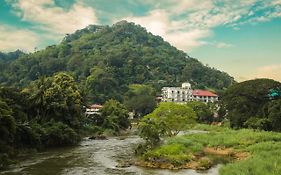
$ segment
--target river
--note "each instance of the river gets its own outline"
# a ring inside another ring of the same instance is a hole
[[[149,169],[140,167],[132,166],[124,168],[118,168],[119,161],[126,161],[132,159],[134,147],[142,140],[136,136],[128,136],[126,137],[111,137],[107,140],[96,140],[84,139],[77,147],[61,148],[55,149],[44,152],[32,154],[25,157],[21,157],[19,163],[15,165],[8,171],[0,172],[1,175],[57,175],[108,175],[173,175],[177,174],[180,175],[217,175],[219,167],[215,167],[205,172],[197,172],[193,170],[184,170],[174,171],[158,169]]]

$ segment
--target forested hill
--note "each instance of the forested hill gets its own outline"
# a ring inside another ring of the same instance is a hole
[[[177,49],[166,42],[159,36],[155,36],[147,32],[143,27],[125,21],[121,21],[111,26],[103,26],[91,25],[84,29],[76,31],[74,34],[68,34],[59,45],[49,46],[45,49],[34,53],[23,55],[9,62],[5,62],[5,67],[2,62],[0,73],[0,83],[19,87],[25,87],[31,82],[42,76],[50,76],[57,72],[64,71],[70,73],[85,91],[94,95],[95,100],[102,102],[109,98],[122,99],[122,95],[128,90],[128,84],[149,84],[159,90],[163,86],[178,85],[182,82],[187,81],[198,87],[206,87],[219,90],[226,88],[234,81],[228,74],[215,69],[205,66],[196,59],[190,57],[185,53]]]
[[[6,62],[10,62],[15,60],[21,56],[25,55],[25,53],[19,50],[15,50],[17,51],[6,53],[4,53],[0,52],[0,61],[1,63]]]

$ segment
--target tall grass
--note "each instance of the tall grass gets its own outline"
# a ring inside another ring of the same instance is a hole
[[[281,142],[272,141],[268,141],[266,142],[262,142],[254,144],[245,149],[251,153],[251,157],[249,159],[238,162],[227,164],[223,167],[220,170],[220,174],[225,175],[280,175],[281,173]]]
[[[200,125],[195,129],[203,129],[209,131],[208,133],[186,134],[188,135],[179,136],[168,139],[163,145],[153,150],[148,151],[146,155],[147,159],[155,157],[159,159],[163,158],[173,162],[173,158],[179,163],[184,163],[190,160],[188,157],[193,154],[202,153],[203,147],[209,147],[232,148],[238,152],[246,152],[250,153],[250,157],[245,160],[237,161],[226,164],[220,170],[220,174],[225,175],[281,175],[281,133],[249,130],[250,129],[233,130],[228,128],[215,126]],[[181,155],[188,155],[185,157]]]

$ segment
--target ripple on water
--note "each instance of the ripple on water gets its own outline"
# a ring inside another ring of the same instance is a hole
[[[0,174],[11,175],[39,175],[81,175],[150,175],[203,175],[218,175],[218,171],[219,167],[215,167],[204,173],[199,173],[193,170],[183,170],[177,171],[154,169],[150,169],[134,166],[123,168],[117,168],[119,161],[132,159],[134,146],[142,141],[138,136],[130,136],[125,138],[120,139],[117,137],[110,138],[107,140],[91,140],[87,139],[82,141],[78,147],[63,149],[58,149],[34,155],[19,164],[14,166],[12,170],[0,173]]]

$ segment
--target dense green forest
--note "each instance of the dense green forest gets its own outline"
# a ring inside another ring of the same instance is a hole
[[[256,79],[239,83],[232,86],[225,91],[222,97],[223,102],[225,105],[228,111],[227,117],[230,121],[231,127],[236,128],[250,128],[267,130],[274,131],[281,131],[281,93],[281,83],[270,79]]]
[[[31,83],[27,88],[20,90],[15,88],[1,87],[0,90],[0,152],[0,170],[10,163],[10,157],[14,157],[18,152],[27,148],[30,149],[40,150],[49,147],[53,147],[74,144],[80,140],[79,131],[81,127],[82,114],[81,107],[81,96],[77,86],[72,77],[64,73],[58,73],[52,77],[42,78]]]
[[[131,125],[128,119],[128,111],[124,105],[114,100],[110,100],[105,103],[100,116],[94,116],[94,118],[87,118],[83,113],[83,99],[74,78],[66,73],[60,72],[50,77],[43,77],[31,83],[23,89],[19,89],[6,87],[0,87],[0,170],[7,167],[18,154],[27,150],[40,150],[52,147],[57,147],[77,144],[82,136],[99,132],[107,131],[113,134],[126,129]]]
[[[82,91],[83,95],[87,95],[90,102],[103,103],[111,98],[120,101],[124,101],[124,95],[129,89],[130,84],[144,84],[149,85],[155,89],[159,93],[160,88],[164,86],[177,86],[182,82],[189,81],[196,87],[204,88],[207,87],[217,90],[221,90],[230,86],[235,81],[228,74],[204,65],[196,59],[192,58],[182,51],[177,49],[166,42],[159,36],[155,36],[147,32],[143,27],[125,21],[121,21],[111,26],[103,26],[91,25],[84,29],[76,31],[75,33],[66,35],[62,42],[57,45],[50,46],[43,50],[28,54],[19,53],[11,57],[14,59],[7,59],[10,54],[0,56],[0,64],[1,68],[0,75],[0,83],[4,85],[13,86],[18,88],[26,87],[33,81],[43,76],[52,76],[55,72],[63,71],[72,75]]]

